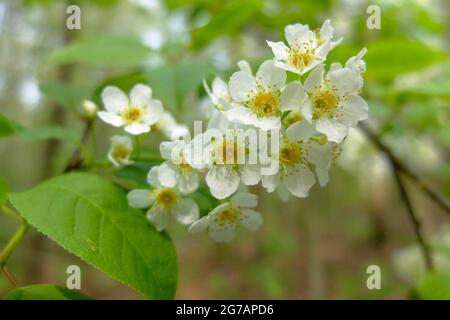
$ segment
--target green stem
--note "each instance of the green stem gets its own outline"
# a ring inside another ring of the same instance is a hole
[[[2,211],[10,216],[16,220],[20,222],[24,221],[23,220],[23,218],[16,213],[16,212],[5,205],[6,206],[2,206],[1,209]]]
[[[134,145],[135,151],[135,158],[139,158],[140,156],[140,137],[141,136],[137,135],[135,137],[135,147]]]
[[[0,253],[0,266],[2,267],[6,264],[8,259],[17,246],[21,241],[25,235],[28,229],[28,223],[24,220],[22,218],[22,223],[18,230],[16,232]]]

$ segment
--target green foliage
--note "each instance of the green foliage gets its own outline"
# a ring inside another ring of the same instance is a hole
[[[75,109],[79,107],[84,99],[88,98],[89,94],[88,90],[82,87],[72,84],[54,81],[48,81],[50,82],[45,82],[40,85],[40,90],[50,101],[54,101],[63,106],[70,109]]]
[[[426,300],[450,300],[450,273],[436,272],[436,273],[428,273],[419,286],[414,290],[413,294],[413,298],[421,299]]]
[[[2,176],[0,176],[0,207],[4,205],[7,201],[7,197],[8,189],[7,180]]]
[[[383,39],[367,44],[368,51],[365,57],[366,62],[368,66],[365,77],[369,79],[388,80],[392,79],[398,75],[404,73],[416,71],[424,68],[445,58],[446,56],[444,53],[429,47],[423,43],[406,39]]]
[[[130,66],[139,64],[147,58],[151,52],[151,49],[142,44],[140,40],[132,37],[105,36],[96,38],[80,40],[56,51],[48,58],[48,62],[52,64],[61,64],[80,63],[95,66],[109,67],[120,66]]]
[[[208,44],[219,36],[226,34],[232,34],[238,32],[244,24],[248,22],[255,14],[259,12],[264,2],[260,0],[248,0],[246,1],[235,0],[231,1],[228,1],[224,7],[214,15],[208,23],[192,31],[192,46],[197,49],[203,47]]]
[[[54,127],[29,128],[25,128],[18,126],[16,130],[17,130],[17,135],[24,140],[35,141],[53,139],[57,139],[77,143],[80,139],[80,134],[78,130],[72,128],[58,127],[52,126]]]
[[[1,113],[0,114],[0,138],[3,137],[14,135],[16,132],[15,128],[12,122],[5,116]]]
[[[4,298],[6,300],[91,300],[91,298],[75,290],[71,290],[66,288],[47,284],[38,284],[29,286],[17,288],[13,290],[6,294]]]
[[[146,298],[165,299],[174,297],[177,280],[177,261],[175,249],[167,234],[157,232],[147,221],[142,212],[129,207],[124,191],[100,177],[86,173],[73,173],[53,178],[26,192],[10,194],[10,201],[18,211],[30,224],[69,251],[120,281],[142,293]]]
[[[153,90],[154,97],[161,100],[166,108],[179,111],[182,107],[184,98],[195,90],[200,87],[204,78],[207,78],[214,74],[214,69],[208,64],[192,62],[193,63],[184,63],[172,66],[165,66],[151,70],[142,72],[136,72],[127,74],[107,80],[98,87],[95,94],[96,101],[100,103],[100,95],[105,86],[110,85],[118,86],[127,93],[136,83],[147,83]]]

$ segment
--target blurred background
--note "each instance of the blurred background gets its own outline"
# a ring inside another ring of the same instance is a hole
[[[368,47],[366,80],[363,96],[370,104],[370,122],[379,136],[409,168],[445,197],[450,198],[450,2],[446,0],[387,0],[383,1],[337,0],[317,1],[277,0],[183,0],[88,1],[0,0],[0,112],[21,128],[16,136],[0,139],[0,176],[6,178],[10,191],[23,191],[62,171],[79,140],[83,126],[81,107],[84,98],[100,103],[99,93],[106,84],[115,84],[126,90],[139,81],[152,85],[154,94],[179,121],[190,125],[194,119],[203,119],[207,102],[201,79],[212,80],[216,74],[226,78],[237,69],[236,62],[246,58],[254,67],[272,55],[264,40],[284,40],[284,25],[299,22],[318,29],[325,19],[331,19],[338,37],[343,36],[345,41],[329,55],[328,61],[344,62],[363,47]],[[437,274],[427,275],[411,222],[386,159],[358,129],[353,128],[330,174],[330,183],[325,188],[313,187],[310,197],[282,202],[276,194],[267,194],[259,188],[252,190],[260,195],[259,211],[263,213],[266,222],[258,232],[241,232],[235,241],[226,245],[215,244],[206,234],[189,235],[182,226],[172,224],[169,230],[179,254],[179,284],[176,299],[361,299],[450,298],[450,215],[432,202],[412,180],[404,179],[414,210],[421,221],[424,235],[430,244]],[[21,285],[46,282],[65,286],[67,265],[76,264],[82,268],[82,291],[97,299],[136,299],[139,295],[85,263],[32,229],[10,259],[9,266]],[[85,151],[88,161],[106,159],[110,135],[120,131],[97,121],[95,133]],[[67,30],[66,9],[72,3],[81,7],[81,30]],[[5,215],[0,215],[0,247],[6,243],[16,229],[16,222]],[[369,30],[366,25],[367,7],[372,4],[381,8],[381,29]],[[381,290],[367,290],[368,265],[378,265],[381,269]],[[134,177],[137,184],[145,175],[145,164],[114,173],[121,178]],[[150,155],[158,146],[163,134],[153,132],[145,142],[145,149]],[[0,275],[0,296],[11,289],[10,283]],[[199,199],[204,212],[214,205],[210,199]]]

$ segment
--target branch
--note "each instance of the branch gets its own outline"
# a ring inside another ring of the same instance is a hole
[[[68,163],[63,172],[64,173],[66,173],[72,170],[77,168],[81,166],[82,161],[81,154],[81,147],[87,144],[89,137],[90,132],[93,126],[93,122],[95,122],[91,119],[88,119],[84,128],[81,140],[78,146],[74,151],[72,154],[71,158],[69,159]]]
[[[413,180],[429,197],[432,200],[442,208],[444,212],[450,215],[450,203],[443,196],[432,189],[417,175],[404,164],[390,149],[387,145],[383,143],[380,139],[368,126],[364,124],[360,124],[360,128],[378,149],[384,153],[388,158],[393,167],[393,169],[402,172]]]
[[[424,259],[426,267],[429,271],[433,271],[433,262],[431,256],[430,249],[421,232],[421,224],[415,213],[410,199],[406,190],[406,188],[402,180],[399,171],[393,167],[393,174],[400,192],[400,195],[404,201],[409,215],[409,219],[410,219],[413,225],[415,234],[422,252]]]

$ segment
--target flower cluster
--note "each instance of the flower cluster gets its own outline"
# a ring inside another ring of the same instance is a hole
[[[288,25],[285,29],[286,43],[266,41],[275,58],[262,62],[255,74],[247,61],[238,62],[239,70],[233,73],[228,82],[215,77],[210,88],[204,81],[205,89],[210,99],[211,110],[206,131],[197,132],[191,140],[186,126],[177,124],[172,115],[164,110],[160,101],[152,99],[152,92],[149,87],[139,84],[132,89],[129,98],[116,87],[108,87],[104,89],[102,96],[106,111],[98,112],[101,119],[134,135],[149,132],[153,124],[171,140],[160,144],[160,153],[165,162],[152,168],[148,175],[149,190],[133,190],[127,195],[130,206],[137,208],[149,208],[148,217],[159,231],[165,229],[170,215],[180,222],[189,225],[189,233],[207,230],[213,239],[220,242],[230,241],[234,236],[236,226],[240,224],[250,230],[255,230],[263,223],[262,215],[253,209],[257,206],[257,196],[248,192],[248,187],[260,184],[269,193],[276,191],[284,200],[290,195],[301,198],[307,197],[311,188],[317,182],[322,187],[328,183],[328,171],[351,127],[368,117],[368,105],[360,96],[365,68],[364,56],[366,48],[343,64],[333,63],[326,67],[325,63],[328,53],[342,41],[334,38],[332,24],[327,19],[319,30],[310,30],[309,26],[300,24]],[[200,187],[203,176],[212,196],[222,202],[204,217],[199,217],[198,205],[188,196]],[[116,165],[126,165],[131,163],[132,142],[128,137],[113,136],[109,159]],[[295,80],[288,82],[288,73],[292,73]]]

